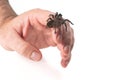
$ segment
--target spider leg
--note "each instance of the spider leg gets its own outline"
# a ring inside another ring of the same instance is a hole
[[[52,18],[48,18],[47,21],[47,22],[52,21]]]
[[[55,13],[55,19],[58,15],[58,12]]]
[[[74,25],[70,20],[66,19],[62,22],[65,23],[67,21],[73,25]]]
[[[59,27],[59,29],[60,39],[62,39],[62,37],[64,30],[62,33],[61,31],[61,27]]]
[[[59,14],[58,17],[60,19],[62,19],[62,14]]]
[[[52,14],[50,14],[49,17],[54,19],[56,17]]]
[[[62,23],[65,25],[66,29],[67,32],[67,24],[66,23]]]

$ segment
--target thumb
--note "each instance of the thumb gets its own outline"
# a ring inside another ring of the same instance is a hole
[[[16,51],[21,54],[27,58],[28,58],[34,61],[39,61],[42,57],[42,55],[40,51],[38,50],[40,49],[37,49],[33,46],[30,44],[26,42],[23,42],[23,45],[22,42],[21,43],[19,46],[23,46],[20,48],[16,48]]]
[[[24,40],[17,34],[12,34],[15,36],[14,39],[15,40],[11,40],[10,45],[12,49],[19,53],[27,58],[28,58],[34,61],[39,61],[42,57],[42,55],[40,51],[38,50],[40,49],[38,49],[29,43]]]

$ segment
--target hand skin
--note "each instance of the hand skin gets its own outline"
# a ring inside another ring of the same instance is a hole
[[[56,47],[60,50],[62,59],[61,60],[61,65],[64,67],[66,67],[68,64],[71,58],[71,53],[74,43],[74,35],[73,30],[70,26],[68,22],[67,25],[67,32],[66,29],[64,26],[61,26],[61,30],[57,29],[57,33],[55,35],[55,29],[53,28],[47,28],[46,25],[46,21],[48,18],[49,14],[53,14],[55,13],[46,10],[38,9],[34,9],[26,12],[20,15],[17,15],[12,9],[7,0],[0,0],[0,12],[4,12],[4,14],[0,13],[0,43],[5,49],[18,52],[20,54],[34,61],[38,61],[42,58],[42,54],[40,50],[38,49],[46,48],[50,46],[52,46]],[[1,4],[4,5],[4,8],[1,7]],[[6,1],[6,3],[5,4],[2,2]]]

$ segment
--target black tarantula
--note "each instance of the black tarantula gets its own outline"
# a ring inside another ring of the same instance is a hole
[[[60,28],[63,24],[66,28],[66,32],[67,30],[67,26],[66,21],[72,24],[73,26],[73,24],[70,20],[66,19],[63,19],[62,14],[58,14],[58,12],[54,13],[56,14],[50,14],[48,19],[47,20],[47,27],[50,28],[55,28],[55,34],[56,32],[56,28]]]

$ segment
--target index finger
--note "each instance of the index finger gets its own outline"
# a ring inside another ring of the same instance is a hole
[[[60,29],[62,30],[57,30],[56,37],[56,41],[58,49],[61,51],[61,58],[62,56],[61,64],[63,67],[67,67],[67,66],[70,61],[71,57],[71,53],[74,43],[74,35],[73,30],[70,26],[68,23],[67,26],[68,24],[67,31],[63,29],[65,29],[62,25]]]

